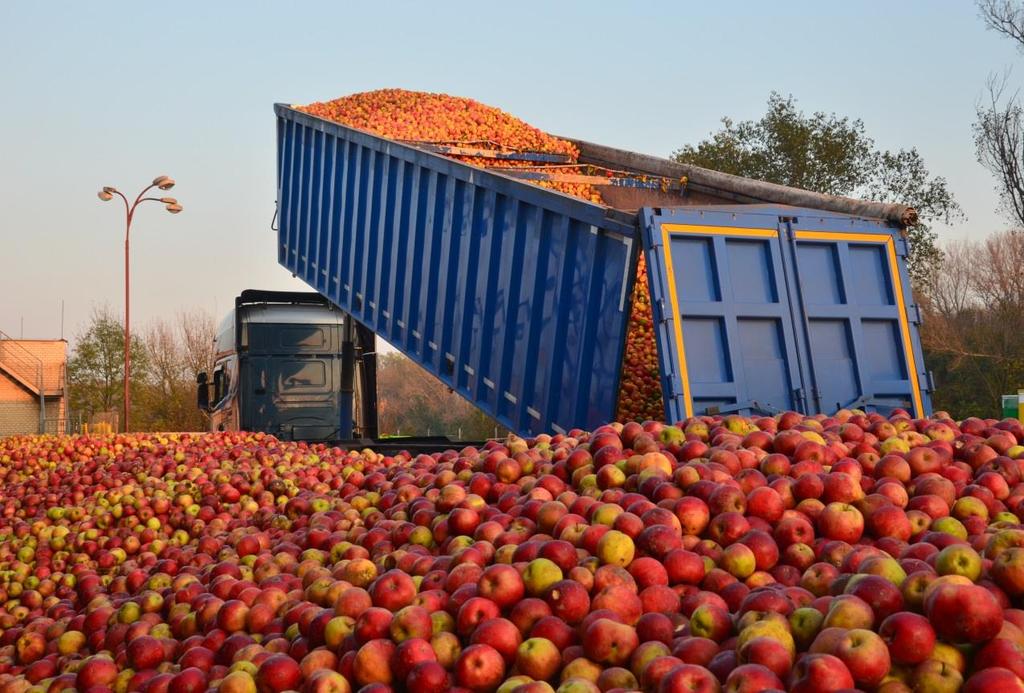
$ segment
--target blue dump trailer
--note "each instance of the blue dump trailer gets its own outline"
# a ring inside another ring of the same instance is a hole
[[[930,379],[923,362],[906,261],[905,227],[917,219],[913,208],[828,196],[751,180],[577,140],[581,162],[631,174],[602,190],[605,206],[544,188],[515,176],[448,158],[430,147],[399,142],[277,104],[278,256],[280,264],[497,421],[523,436],[591,427],[614,420],[638,253],[646,255],[666,418],[675,421],[700,413],[772,413],[783,410],[830,413],[845,407],[884,411],[901,406],[917,416],[930,412]],[[644,184],[649,178],[678,181],[676,186]]]

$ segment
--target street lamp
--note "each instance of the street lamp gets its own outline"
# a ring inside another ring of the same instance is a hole
[[[164,191],[174,188],[175,182],[170,176],[162,175],[154,179],[150,185],[143,189],[131,204],[123,194],[114,187],[105,186],[97,193],[100,200],[106,202],[112,200],[115,195],[124,201],[126,213],[125,252],[125,312],[124,365],[123,419],[125,432],[129,431],[130,392],[129,388],[130,378],[130,338],[129,287],[129,240],[131,226],[136,208],[143,202],[151,201],[163,204],[169,213],[176,214],[182,211],[182,207],[174,197],[145,197],[146,193],[155,188]]]

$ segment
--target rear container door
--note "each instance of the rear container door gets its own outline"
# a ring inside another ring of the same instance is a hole
[[[644,211],[646,248],[655,319],[658,323],[659,353],[668,419],[677,420],[696,414],[717,412],[768,413],[780,410],[807,408],[800,385],[802,378],[777,214],[739,214],[729,211],[670,209]]]
[[[792,265],[805,324],[806,341],[804,345],[810,378],[809,388],[815,411],[830,413],[842,408],[865,408],[885,411],[899,406],[919,416],[930,409],[928,377],[924,370],[917,329],[919,319],[911,297],[909,279],[905,272],[906,242],[895,230],[867,221],[799,215],[786,221],[787,249]]]
[[[907,244],[895,231],[880,223],[796,209],[769,206],[752,208],[726,207],[643,210],[645,251],[657,333],[667,418],[674,420],[706,413],[767,413],[789,409],[830,415],[842,407],[886,411],[900,406],[919,416],[930,410],[928,376],[924,370],[917,328],[919,321],[911,297],[905,261]]]

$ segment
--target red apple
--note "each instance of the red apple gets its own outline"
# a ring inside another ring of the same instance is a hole
[[[505,664],[501,655],[491,646],[484,644],[474,644],[464,649],[459,656],[454,667],[454,677],[458,684],[472,691],[490,691],[496,689],[505,676]]]

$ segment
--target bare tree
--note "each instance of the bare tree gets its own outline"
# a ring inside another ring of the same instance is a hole
[[[960,415],[993,415],[1000,395],[1014,391],[1024,380],[1024,278],[1020,270],[1024,263],[1024,231],[1003,231],[990,236],[983,241],[965,241],[949,244],[944,248],[941,268],[922,289],[921,302],[923,317],[921,335],[930,368],[937,374],[936,402],[939,407],[955,411]]]
[[[142,337],[150,357],[149,379],[143,395],[137,402],[136,422],[142,430],[188,430],[195,427],[191,424],[192,414],[185,387],[189,384],[184,364],[184,353],[173,326],[165,320],[159,319],[149,325]]]
[[[399,353],[389,353],[378,357],[378,406],[381,432],[388,434],[402,433],[408,435],[442,434],[454,437],[461,431],[463,439],[474,440],[493,436],[497,424],[410,359]]]
[[[996,177],[998,190],[1004,209],[1015,224],[1024,225],[1024,110],[1019,99],[1019,92],[1007,94],[1007,78],[992,78],[988,82],[986,100],[980,103],[977,109],[977,119],[974,125],[975,144],[978,161]]]
[[[978,0],[978,6],[982,18],[988,28],[1004,35],[1024,47],[1024,6],[1012,0]]]
[[[144,341],[149,349],[151,369],[150,368],[151,382],[168,395],[173,386],[181,380],[184,372],[183,365],[183,351],[177,339],[172,326],[164,320],[159,319],[150,324],[144,335]]]
[[[1024,306],[1024,230],[1009,230],[990,236],[984,243],[982,264],[985,270],[982,276],[975,276],[975,289],[983,302],[991,308],[1005,312],[1008,319],[1019,321],[1022,317],[1021,311]],[[1024,333],[1020,337],[1024,342]]]
[[[972,299],[971,274],[969,270],[972,262],[973,244],[965,240],[947,242],[941,249],[940,267],[929,275],[920,285],[924,295],[923,299],[928,301],[931,312],[936,316],[945,319],[950,319],[966,310]]]
[[[136,417],[141,428],[152,430],[203,430],[207,426],[205,417],[196,406],[196,374],[200,371],[208,371],[212,368],[214,324],[212,317],[202,311],[180,312],[175,322],[159,319],[151,323],[144,335],[146,350],[150,357],[150,365],[146,387],[138,400]]]
[[[978,161],[996,177],[998,190],[1004,210],[1015,225],[1024,225],[1024,111],[1018,93],[1009,88],[1009,73],[1000,76],[993,76],[988,81],[985,98],[977,105],[974,128],[975,144]],[[1014,41],[1019,49],[1024,51],[1024,4],[1017,0],[977,0],[980,15],[988,28]]]
[[[211,372],[214,364],[214,340],[216,336],[216,325],[214,319],[209,313],[199,309],[191,311],[183,311],[178,314],[178,329],[180,333],[185,359],[189,373],[193,379],[199,372]]]

